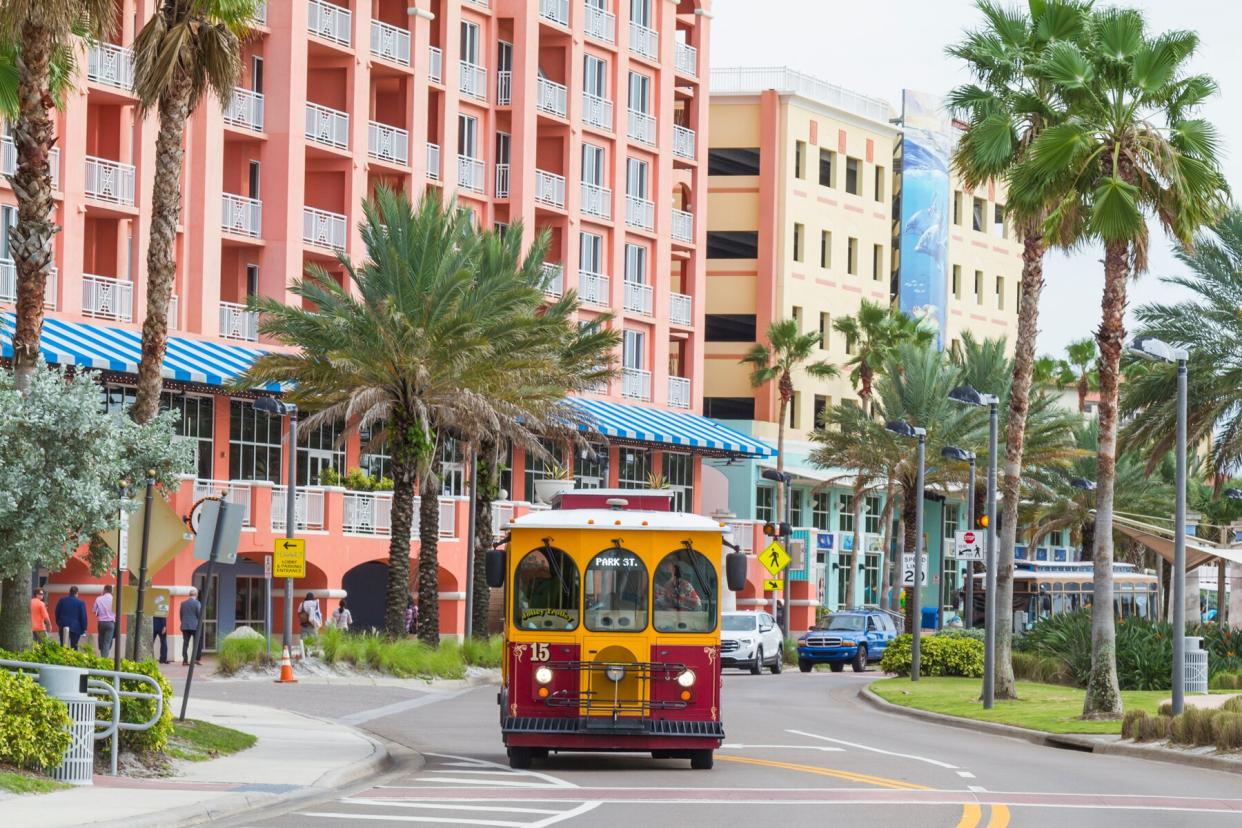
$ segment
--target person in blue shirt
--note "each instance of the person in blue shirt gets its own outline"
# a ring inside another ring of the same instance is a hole
[[[79,589],[76,585],[70,587],[69,594],[58,600],[55,609],[55,620],[59,631],[60,643],[64,646],[67,631],[70,649],[77,650],[80,638],[87,630],[87,613],[85,604],[78,596]]]

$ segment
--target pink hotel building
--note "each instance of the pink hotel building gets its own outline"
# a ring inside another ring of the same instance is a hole
[[[360,203],[381,184],[419,194],[427,187],[454,194],[483,227],[501,227],[521,217],[526,235],[549,229],[555,292],[577,289],[587,315],[611,310],[624,337],[621,376],[580,403],[595,415],[610,444],[570,457],[554,446],[583,486],[644,487],[648,473],[664,474],[687,511],[701,505],[703,457],[766,454],[769,448],[702,418],[706,147],[709,14],[707,0],[275,0],[266,4],[244,53],[244,75],[229,107],[206,101],[189,122],[170,349],[165,369],[168,404],[181,409],[183,438],[197,443],[198,468],[172,500],[181,515],[202,495],[224,490],[247,511],[239,563],[223,568],[207,638],[242,623],[263,626],[262,560],[283,530],[285,423],[256,411],[246,397],[222,395],[220,386],[263,347],[245,299],[254,293],[294,301],[286,286],[312,261],[333,269],[338,252],[361,256]],[[44,349],[49,361],[93,366],[106,371],[108,405],[120,410],[131,396],[146,289],[144,273],[157,120],[137,115],[129,43],[158,0],[117,0],[118,36],[89,50],[59,123],[57,277],[49,287]],[[308,574],[296,588],[339,597],[348,590],[359,622],[378,622],[387,550],[388,496],[317,486],[322,469],[385,471],[384,454],[363,454],[357,435],[339,445],[337,428],[327,427],[298,439],[298,531],[308,539]],[[441,518],[441,612],[446,633],[460,630],[464,609],[466,504],[460,450],[450,445]],[[531,507],[533,483],[546,469],[516,453],[505,485],[511,500],[496,507],[499,519]],[[200,566],[186,549],[153,578],[183,595]],[[79,559],[49,577],[52,599],[77,582],[88,598],[100,589]],[[7,255],[7,229],[16,212],[4,205],[0,257],[0,302],[12,302],[15,276]],[[11,173],[15,152],[7,137],[0,160]],[[6,178],[0,185],[0,204],[14,204]],[[12,316],[0,318],[6,341]]]

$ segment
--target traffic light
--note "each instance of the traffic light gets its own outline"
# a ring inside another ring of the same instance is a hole
[[[986,528],[989,524],[989,519],[987,514],[980,514],[976,520],[976,524],[978,528]]]
[[[779,537],[788,537],[793,533],[790,524],[782,521],[778,523],[770,522],[765,522],[763,529],[763,534],[768,537],[778,538]]]

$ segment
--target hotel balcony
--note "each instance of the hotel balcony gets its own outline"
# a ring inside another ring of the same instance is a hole
[[[622,396],[627,398],[645,401],[651,401],[651,372],[644,370],[626,367],[622,369]]]
[[[627,136],[632,139],[651,146],[655,146],[657,131],[655,118],[645,113],[640,112],[631,108],[627,110],[628,115]]]
[[[221,225],[223,231],[227,233],[255,238],[260,237],[262,229],[262,201],[234,194],[223,193]]]
[[[484,162],[480,159],[467,156],[458,156],[458,187],[478,193],[484,193]]]
[[[0,303],[13,305],[16,301],[16,270],[14,261],[6,259],[0,259]],[[54,266],[49,273],[45,285],[44,303],[47,308],[54,308],[56,303],[57,270]]]
[[[97,43],[88,48],[86,76],[90,81],[123,90],[128,93],[132,93],[134,79],[132,50],[109,43]]]
[[[171,294],[169,300],[167,311],[167,322],[169,330],[181,330],[179,311],[179,297],[175,294]]]
[[[615,44],[616,19],[614,15],[587,3],[585,7],[584,29],[586,36],[610,44]]]
[[[580,185],[581,206],[581,212],[585,215],[607,220],[611,219],[612,190],[607,188],[584,182]]]
[[[673,240],[693,245],[694,239],[694,217],[692,213],[673,208],[672,212],[671,233]]]
[[[512,72],[508,70],[497,71],[497,81],[496,102],[498,106],[507,106],[511,105],[512,99]]]
[[[552,298],[559,298],[563,296],[564,286],[563,267],[556,263],[546,262],[542,264],[542,271],[546,282],[544,291],[546,295]]]
[[[309,33],[316,37],[347,47],[352,46],[352,16],[350,10],[322,0],[307,0],[307,28]]]
[[[247,310],[245,305],[221,301],[219,305],[219,335],[223,338],[254,342],[258,340],[258,325],[259,317],[258,313]]]
[[[697,49],[679,41],[675,45],[675,70],[685,75],[693,78],[697,77]]]
[[[566,184],[564,176],[537,169],[535,173],[535,200],[539,203],[558,208],[564,208],[566,195]]]
[[[495,196],[499,199],[508,198],[510,187],[510,164],[495,164]]]
[[[651,60],[657,60],[659,52],[659,36],[657,32],[640,24],[630,21],[630,33],[629,48],[631,52]]]
[[[691,402],[691,384],[688,378],[669,376],[668,381],[668,407],[673,408],[689,409]]]
[[[235,86],[229,105],[224,109],[223,114],[224,121],[228,124],[258,132],[262,132],[264,128],[264,97],[261,93]]]
[[[487,98],[487,68],[463,60],[459,62],[460,73],[459,84],[459,89],[461,93],[485,102]]]
[[[539,15],[542,19],[547,20],[562,26],[568,26],[569,16],[569,0],[539,0]]]
[[[670,314],[669,318],[671,324],[689,327],[692,323],[693,319],[692,312],[692,298],[688,295],[676,293],[670,293]]]
[[[11,136],[6,135],[0,138],[0,174],[10,176],[15,174],[17,163],[17,154],[15,144]],[[58,191],[60,187],[60,169],[61,153],[59,147],[52,149],[49,155],[49,164],[52,180],[53,189]],[[11,187],[11,182],[3,182]]]
[[[582,119],[586,125],[610,132],[613,130],[613,106],[612,102],[604,98],[584,92],[582,98]]]
[[[310,245],[330,250],[345,251],[347,227],[346,216],[310,207],[304,205],[303,242]]]
[[[626,225],[649,231],[654,230],[654,203],[638,196],[626,195]]]
[[[349,114],[311,102],[307,102],[305,113],[305,137],[312,142],[342,150],[349,149]]]
[[[255,9],[254,22],[262,26],[266,26],[268,19],[268,4],[267,0],[262,0],[257,5]]]
[[[133,287],[131,282],[118,280],[113,277],[84,274],[82,278],[83,291],[82,312],[84,316],[127,322],[132,321]]]
[[[583,303],[607,309],[610,305],[609,288],[609,277],[599,274],[586,271],[579,271],[579,296]]]
[[[400,128],[374,121],[370,121],[368,127],[368,153],[370,157],[402,166],[407,166],[409,161],[409,136],[408,132]]]
[[[565,117],[567,113],[567,87],[561,84],[541,77],[537,79],[537,99],[536,108],[541,112],[561,117]]]
[[[647,316],[653,316],[653,288],[647,284],[626,279],[623,283],[624,289],[623,306],[626,311]]]
[[[429,46],[429,69],[428,74],[431,81],[438,83],[442,83],[443,73],[443,61],[442,50],[433,46]]]
[[[85,159],[85,190],[87,197],[95,200],[133,207],[135,198],[135,166],[107,159],[88,156]]]
[[[427,146],[427,175],[428,180],[441,181],[441,154],[439,145],[429,143]]]
[[[410,34],[408,30],[402,29],[380,21],[372,20],[370,27],[371,42],[370,49],[372,55],[408,67],[410,63]]]
[[[674,125],[673,132],[673,153],[675,157],[691,160],[696,160],[695,148],[696,140],[695,131],[679,125]]]

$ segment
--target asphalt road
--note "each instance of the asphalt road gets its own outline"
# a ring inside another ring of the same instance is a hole
[[[527,771],[510,771],[499,737],[494,687],[431,693],[405,687],[368,688],[304,685],[276,690],[264,683],[204,683],[203,692],[263,704],[269,694],[286,708],[341,719],[419,753],[424,758],[355,788],[346,796],[268,819],[235,823],[246,826],[372,826],[388,824],[475,826],[708,826],[746,822],[792,826],[956,826],[960,828],[1142,826],[1242,826],[1242,779],[1235,775],[1135,759],[1055,749],[881,713],[857,700],[858,688],[876,674],[797,673],[753,676],[727,672],[722,707],[727,737],[713,771],[691,771],[686,760],[651,760],[648,755],[555,754]]]

